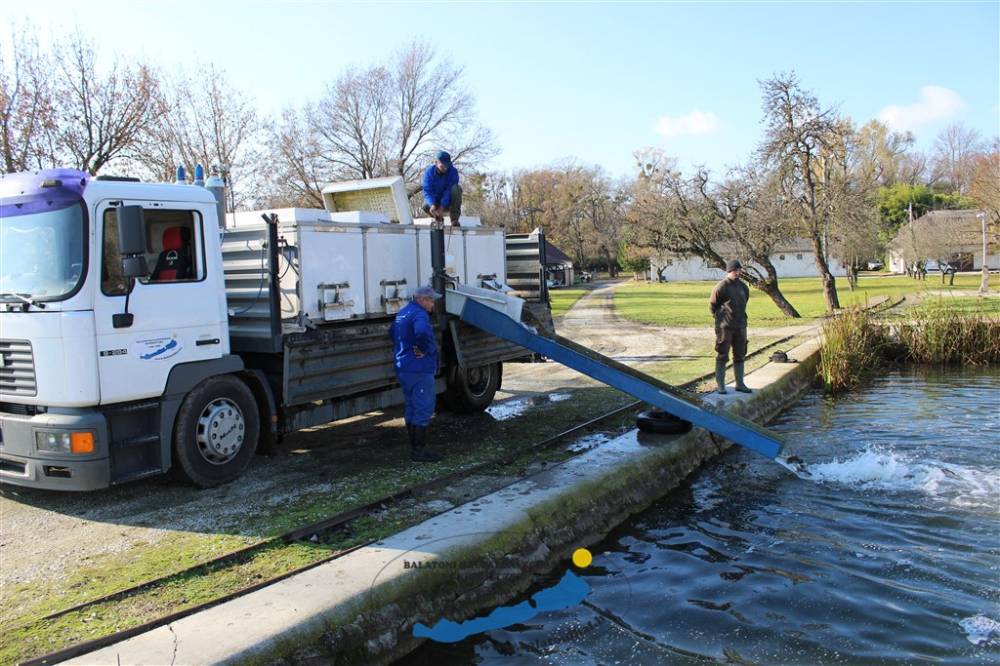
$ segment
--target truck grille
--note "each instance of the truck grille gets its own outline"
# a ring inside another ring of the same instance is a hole
[[[36,385],[32,350],[30,342],[25,340],[0,340],[0,393],[21,396],[36,396]]]

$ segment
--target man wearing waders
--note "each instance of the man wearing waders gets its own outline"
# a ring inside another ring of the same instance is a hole
[[[726,394],[725,375],[730,349],[732,353],[735,378],[735,391],[748,393],[752,392],[744,383],[744,360],[747,348],[747,326],[746,307],[749,296],[749,288],[739,279],[742,267],[738,260],[730,260],[726,266],[727,276],[717,284],[713,290],[709,302],[710,310],[714,317],[716,338],[715,349],[717,354],[716,359],[715,374],[718,394]]]
[[[434,377],[438,367],[437,346],[433,327],[429,314],[435,307],[434,301],[443,296],[429,287],[420,287],[414,293],[413,299],[398,312],[389,332],[394,346],[394,361],[396,373],[404,393],[405,405],[404,417],[411,447],[411,460],[418,462],[433,462],[441,460],[441,456],[426,447],[426,431],[434,411],[436,397]]]

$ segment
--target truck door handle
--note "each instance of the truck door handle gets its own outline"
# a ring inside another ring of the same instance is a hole
[[[196,346],[204,346],[217,344],[221,343],[219,338],[213,338],[211,339],[200,339],[195,342]]]

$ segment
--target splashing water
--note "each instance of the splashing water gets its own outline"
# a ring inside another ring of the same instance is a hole
[[[1000,643],[1000,623],[993,619],[983,615],[976,615],[964,619],[959,622],[960,627],[965,631],[967,639],[974,645],[989,644]]]
[[[869,445],[865,449],[848,458],[809,466],[808,471],[812,479],[821,482],[855,486],[865,490],[902,491],[915,491],[957,506],[975,508],[986,508],[1000,513],[1000,478],[992,474],[960,465],[943,463],[932,460],[917,461],[891,448]]]

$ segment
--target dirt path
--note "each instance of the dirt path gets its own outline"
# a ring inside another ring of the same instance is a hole
[[[655,327],[619,319],[615,313],[613,304],[614,290],[619,283],[598,286],[578,300],[557,323],[556,327],[559,334],[605,355],[627,364],[639,364],[692,358],[696,348],[703,348],[712,338],[711,330],[704,329]],[[551,363],[545,363],[543,373],[534,365],[509,364],[505,366],[503,386],[504,396],[532,393],[540,393],[566,387],[596,385],[595,381],[570,369]]]

